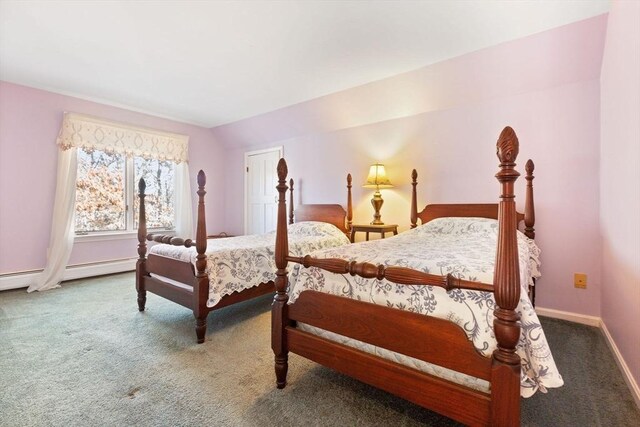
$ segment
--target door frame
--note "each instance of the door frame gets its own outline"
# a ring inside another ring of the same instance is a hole
[[[248,225],[248,161],[250,156],[268,153],[271,152],[278,152],[280,158],[284,157],[284,147],[282,145],[273,147],[259,150],[248,151],[244,153],[244,203],[243,207],[244,215],[244,234],[247,235]]]

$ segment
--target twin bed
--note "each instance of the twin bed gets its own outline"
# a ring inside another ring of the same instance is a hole
[[[287,221],[286,192],[287,166],[283,158],[278,165],[278,213],[276,234],[216,240],[220,254],[208,256],[204,218],[204,173],[198,175],[199,190],[198,229],[195,243],[176,238],[147,236],[144,224],[144,190],[141,186],[141,212],[137,282],[139,309],[143,311],[147,289],[194,310],[198,343],[204,340],[207,312],[275,290],[271,331],[277,387],[285,387],[290,351],[466,424],[511,426],[520,424],[520,396],[527,397],[538,391],[563,385],[533,306],[535,278],[539,277],[539,251],[534,242],[533,163],[527,161],[525,214],[515,211],[514,184],[520,173],[514,170],[519,144],[514,131],[507,126],[501,134],[496,145],[501,170],[496,174],[501,190],[500,204],[429,205],[417,212],[417,173],[413,171],[411,215],[411,230],[388,239],[348,245],[321,223],[294,223],[291,209]],[[348,214],[334,205],[304,206],[296,212],[296,221],[320,220],[330,222],[346,233],[351,221],[351,180],[348,176]],[[196,246],[196,252],[172,254],[173,246],[159,245],[147,259],[145,238],[180,246]],[[253,270],[250,262],[220,261],[225,250],[235,259],[264,259],[262,268]],[[300,235],[314,235],[315,244],[300,244]],[[330,235],[331,243],[318,243],[317,235]],[[519,222],[524,222],[524,234],[517,230]],[[231,271],[252,273],[234,276]]]
[[[147,234],[145,208],[145,182],[141,179],[139,183],[140,206],[138,236],[138,250],[139,258],[136,265],[136,284],[139,311],[145,311],[146,292],[154,293],[193,310],[196,321],[197,343],[205,342],[206,320],[209,312],[275,291],[274,284],[276,266],[274,254],[275,233],[224,238],[207,239],[204,202],[206,178],[204,172],[200,171],[197,178],[198,186],[198,205],[196,241],[158,234]],[[291,247],[294,253],[306,253],[329,247],[348,244],[352,212],[351,178],[347,175],[347,212],[339,204],[314,204],[300,205],[295,214],[296,224],[292,207],[289,212]],[[290,180],[290,206],[293,207],[293,180]],[[157,242],[147,255],[147,240]]]

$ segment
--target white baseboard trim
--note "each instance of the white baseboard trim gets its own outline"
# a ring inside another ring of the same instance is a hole
[[[558,310],[545,308],[541,307],[536,307],[535,310],[538,315],[564,320],[587,325],[591,326],[600,327],[602,322],[600,317],[586,315]]]
[[[124,259],[75,265],[66,268],[63,278],[64,281],[117,273],[135,270],[136,258]],[[24,288],[28,287],[42,270],[37,270],[28,272],[0,275],[0,291],[14,289]]]
[[[627,384],[633,396],[637,406],[640,408],[640,388],[637,383],[623,357],[608,330],[605,323],[602,322],[601,330],[605,337],[607,344],[614,355],[617,364],[620,369]]]
[[[540,315],[574,322],[600,328],[619,368],[625,380],[638,407],[640,408],[640,388],[637,383],[611,335],[602,319],[598,317],[540,307],[536,307],[536,312]]]

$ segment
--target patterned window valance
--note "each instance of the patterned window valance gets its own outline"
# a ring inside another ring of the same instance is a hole
[[[110,153],[120,153],[129,156],[138,156],[146,159],[169,160],[177,163],[188,162],[188,136],[128,125],[74,113],[65,113],[63,123],[56,143],[64,150],[74,147],[89,150],[98,150]]]

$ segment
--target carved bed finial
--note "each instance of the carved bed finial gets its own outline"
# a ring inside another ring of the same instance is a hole
[[[204,187],[206,183],[206,176],[202,169],[198,173],[197,178],[197,182],[199,187]]]
[[[347,184],[350,186],[352,183],[352,177],[350,173],[348,173],[347,178]]]
[[[519,151],[519,142],[517,136],[515,132],[511,127],[508,126],[504,128],[499,137],[496,145],[497,147],[497,155],[501,163],[514,163]]]
[[[144,195],[146,188],[146,184],[143,178],[140,178],[138,186],[139,192],[139,194]]]
[[[418,175],[416,169],[413,169],[411,174],[412,182],[413,183],[415,183],[417,179]]]
[[[530,159],[526,162],[525,166],[525,170],[528,176],[532,174],[535,168],[535,166],[534,162]]]
[[[284,181],[286,181],[286,177],[288,173],[288,170],[286,162],[283,157],[281,158],[278,163],[277,168],[277,172],[279,180]]]

